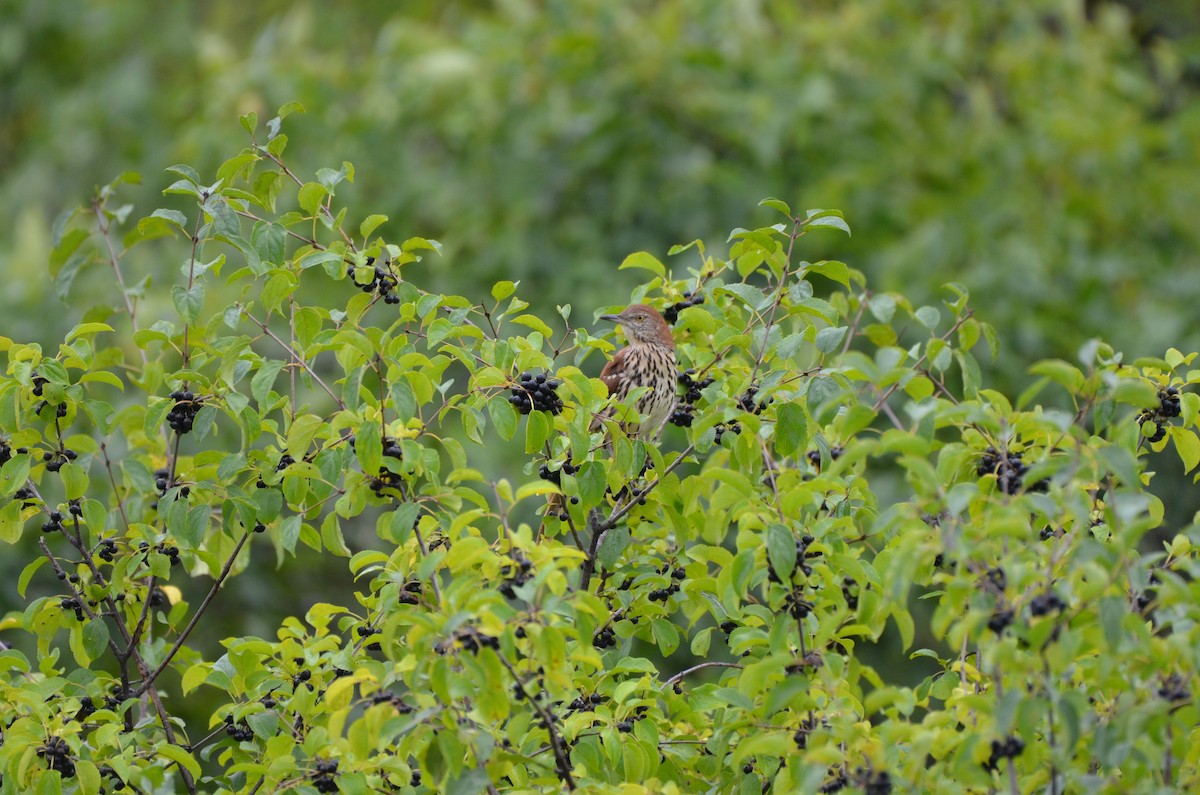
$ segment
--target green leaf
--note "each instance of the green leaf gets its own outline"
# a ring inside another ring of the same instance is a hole
[[[639,269],[648,271],[660,277],[665,277],[666,271],[664,264],[648,252],[642,251],[628,255],[619,267],[619,270],[628,269]]]
[[[86,493],[88,482],[88,477],[84,468],[73,462],[68,462],[62,466],[59,473],[64,487],[64,496],[69,500],[79,499]]]
[[[503,440],[508,441],[513,438],[519,423],[519,414],[504,395],[495,395],[488,402],[488,411],[497,432]]]
[[[0,497],[8,497],[26,484],[32,463],[29,454],[18,454],[6,461],[0,469]]]
[[[420,504],[412,502],[400,503],[392,512],[389,523],[389,527],[391,534],[390,540],[397,544],[404,544],[410,536],[420,513]]]
[[[285,253],[286,229],[277,223],[256,222],[251,233],[251,244],[262,262],[277,267],[283,264]],[[262,270],[266,270],[265,265]]]
[[[607,486],[606,468],[603,463],[596,461],[587,461],[581,465],[575,476],[582,505],[589,507],[598,504],[603,497]]]
[[[817,333],[815,343],[817,348],[821,353],[830,354],[837,350],[843,343],[849,330],[847,327],[830,327],[822,329]]]
[[[108,625],[102,620],[84,622],[82,629],[82,642],[85,653],[92,659],[97,659],[105,652],[109,638]]]
[[[371,214],[360,225],[360,235],[365,240],[381,225],[389,220],[388,216],[380,214]]]
[[[205,208],[212,217],[214,224],[214,230],[216,234],[226,238],[237,238],[240,234],[240,219],[224,197],[219,195],[214,195],[205,203]]]
[[[922,306],[915,311],[914,316],[919,323],[929,329],[935,330],[940,321],[940,312],[936,307],[930,306]]]
[[[551,429],[550,422],[546,414],[542,411],[534,410],[527,415],[526,436],[526,444],[525,448],[527,453],[535,453],[540,451],[548,438]]]
[[[355,449],[358,460],[363,472],[371,476],[376,475],[382,465],[382,446],[380,425],[375,421],[368,421],[361,424],[355,434]]]
[[[284,366],[284,362],[280,360],[265,360],[261,365],[251,380],[251,393],[260,408],[265,408],[269,402],[269,395],[278,374]]]
[[[319,183],[310,182],[303,185],[298,192],[298,201],[299,205],[308,215],[313,216],[317,214],[324,200],[329,194],[328,189]]]
[[[306,270],[326,263],[335,262],[344,262],[343,256],[335,252],[329,251],[312,251],[300,258],[296,265],[302,270]]]
[[[487,789],[491,781],[486,770],[479,768],[470,768],[448,779],[445,784],[444,792],[448,795],[477,795]]]
[[[780,579],[786,582],[790,579],[797,562],[797,551],[795,535],[784,525],[776,523],[769,526],[766,535],[767,554],[770,565]]]
[[[1200,439],[1193,430],[1172,426],[1167,429],[1183,464],[1185,473],[1189,472],[1200,463]]]
[[[789,218],[792,218],[792,212],[788,204],[778,199],[772,198],[768,198],[760,201],[759,206],[765,206],[774,209]]]
[[[296,418],[289,429],[287,437],[287,452],[294,458],[298,460],[306,454],[316,433],[325,423],[324,418],[316,415],[308,414]]]
[[[187,770],[194,777],[199,777],[201,773],[200,765],[193,756],[182,748],[163,740],[152,749],[152,753],[162,756],[178,764]]]
[[[513,281],[504,280],[495,283],[491,290],[491,294],[494,300],[501,301],[512,295],[515,291],[518,283]]]
[[[776,452],[783,457],[790,457],[807,447],[808,435],[807,416],[800,404],[793,402],[779,404],[776,409],[775,442]]]
[[[852,234],[849,227],[842,217],[840,211],[834,210],[808,210],[810,219],[805,226],[812,227],[831,227],[845,232],[848,236]]]
[[[97,322],[81,323],[75,327],[65,336],[65,342],[69,343],[74,339],[84,336],[88,336],[107,331],[113,331],[112,327],[104,323]]]
[[[844,262],[836,261],[822,261],[808,266],[804,273],[809,274],[814,273],[841,284],[850,288],[850,272],[848,267]]]
[[[669,657],[678,647],[680,640],[679,631],[673,623],[661,618],[655,618],[652,623],[652,630],[655,642],[664,657]]]
[[[197,282],[189,289],[179,285],[173,285],[171,292],[175,307],[181,318],[190,325],[196,323],[203,306],[205,291],[202,283]]]
[[[600,569],[611,569],[615,568],[631,538],[630,529],[625,525],[620,525],[609,530],[604,536],[598,549],[596,558]]]
[[[20,537],[23,526],[21,518],[21,503],[17,501],[10,501],[0,509],[0,540],[13,545]]]

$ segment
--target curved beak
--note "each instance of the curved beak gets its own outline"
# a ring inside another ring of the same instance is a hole
[[[599,319],[614,322],[620,324],[622,319],[621,319],[620,315],[614,314],[605,314],[601,315]]]

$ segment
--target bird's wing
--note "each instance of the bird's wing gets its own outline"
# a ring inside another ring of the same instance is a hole
[[[617,352],[613,358],[604,365],[599,377],[606,386],[610,395],[619,395],[624,392],[623,385],[628,378],[626,361],[630,348],[626,347]]]

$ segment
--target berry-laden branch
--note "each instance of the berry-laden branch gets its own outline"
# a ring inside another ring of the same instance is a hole
[[[504,655],[497,652],[497,656],[513,678],[519,694],[523,698],[537,711],[547,730],[555,759],[556,768],[560,780],[569,791],[573,791],[577,788],[572,773],[572,767],[568,756],[555,726],[554,716],[541,704],[526,691],[520,677],[513,666]]]
[[[250,532],[244,532],[224,564],[220,573],[189,622],[180,633],[172,647],[168,650],[159,666],[147,677],[132,695],[139,696],[147,691],[168,666],[175,655],[182,647],[200,619],[205,613],[229,574],[235,561],[249,537]]]

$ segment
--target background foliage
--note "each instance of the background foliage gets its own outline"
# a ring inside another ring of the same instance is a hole
[[[1123,6],[1058,0],[1016,4],[909,3],[895,0],[825,3],[722,2],[638,4],[592,2],[406,3],[402,14],[377,4],[216,3],[167,9],[140,3],[6,3],[10,4],[0,56],[4,112],[0,121],[0,207],[17,232],[0,250],[9,280],[0,301],[14,309],[46,300],[37,270],[48,251],[46,230],[56,213],[124,169],[149,174],[174,161],[210,170],[238,144],[227,119],[250,110],[265,118],[284,102],[299,101],[309,109],[295,156],[316,168],[328,151],[362,166],[353,197],[446,243],[446,258],[432,277],[439,287],[537,277],[542,311],[558,303],[612,304],[609,267],[633,250],[661,251],[681,239],[720,243],[728,222],[767,194],[841,207],[869,233],[837,254],[870,275],[880,289],[903,289],[926,301],[945,280],[967,283],[1005,341],[1005,384],[1037,355],[1071,355],[1086,338],[1100,335],[1134,354],[1190,342],[1195,268],[1200,113],[1194,100],[1198,62],[1194,3]],[[15,313],[26,337],[46,321],[36,313]],[[153,202],[148,189],[130,198]],[[149,19],[159,35],[143,35]]]

